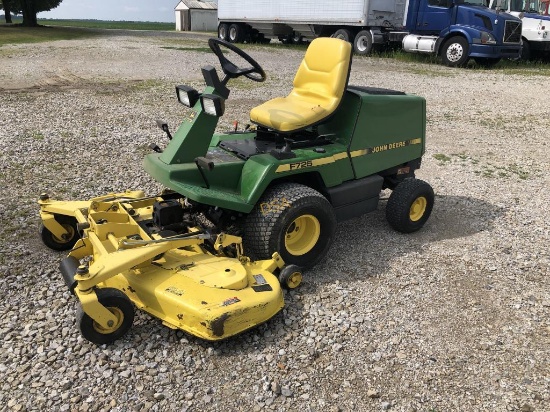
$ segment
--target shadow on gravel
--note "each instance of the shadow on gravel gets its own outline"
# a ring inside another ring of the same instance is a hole
[[[337,281],[353,281],[380,275],[388,271],[393,259],[406,255],[423,256],[431,243],[468,237],[481,232],[492,230],[496,221],[504,215],[505,209],[494,205],[484,200],[462,196],[437,196],[432,214],[425,227],[416,233],[402,234],[391,229],[385,219],[385,205],[382,203],[380,208],[376,211],[356,219],[339,224],[336,234],[336,238],[327,258],[317,266],[306,273],[306,283],[299,292],[303,293],[314,293],[319,286]]]

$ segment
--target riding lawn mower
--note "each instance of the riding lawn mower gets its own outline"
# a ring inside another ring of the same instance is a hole
[[[144,169],[167,189],[151,197],[139,190],[110,194],[83,201],[51,200],[46,193],[40,196],[41,238],[53,250],[71,250],[59,266],[65,283],[81,304],[77,318],[82,336],[97,344],[110,343],[125,334],[132,325],[135,306],[161,319],[164,324],[207,340],[222,340],[267,321],[285,306],[282,288],[293,289],[301,284],[303,270],[312,267],[329,253],[337,223],[377,209],[383,189],[392,190],[386,205],[386,218],[391,227],[406,234],[422,228],[431,213],[435,196],[429,184],[414,177],[425,149],[425,99],[394,90],[348,85],[352,56],[351,44],[339,39],[321,37],[312,41],[299,68],[289,96],[272,99],[250,110],[251,127],[217,134],[215,130],[230,93],[228,81],[243,76],[258,83],[267,79],[264,70],[253,58],[232,43],[210,38],[209,45],[219,60],[224,75],[221,80],[213,65],[201,68],[206,86],[202,93],[189,86],[175,86],[179,102],[191,109],[173,136],[166,122],[156,122],[170,140],[164,149],[153,143],[152,152],[144,158]],[[235,55],[249,67],[235,65]]]

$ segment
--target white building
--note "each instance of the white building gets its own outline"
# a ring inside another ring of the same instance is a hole
[[[217,17],[217,3],[197,0],[181,0],[175,8],[176,31],[211,31],[216,32],[218,24]]]

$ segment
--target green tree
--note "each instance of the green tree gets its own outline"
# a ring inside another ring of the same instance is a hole
[[[24,15],[22,25],[32,27],[38,26],[37,19],[37,13],[50,10],[58,6],[62,0],[1,0],[4,6],[4,10],[6,10],[6,4],[8,4],[8,8],[13,12]]]
[[[4,1],[0,1],[0,5],[2,9],[3,7],[5,18],[6,23],[12,23],[11,14],[12,9],[10,0],[2,0]]]

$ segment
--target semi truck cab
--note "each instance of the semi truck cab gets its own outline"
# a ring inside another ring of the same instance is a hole
[[[534,53],[546,53],[550,52],[550,16],[548,16],[548,6],[550,2],[547,0],[500,0],[502,1],[491,0],[490,5],[492,9],[504,11],[521,19],[522,21],[522,46],[521,58],[527,60],[531,58]]]
[[[521,22],[517,17],[488,8],[486,0],[411,0],[405,18],[405,27],[411,33],[403,38],[403,48],[410,52],[436,53],[440,55],[447,66],[465,66],[470,58],[474,58],[479,64],[490,65],[497,63],[502,57],[517,58],[521,52]]]

